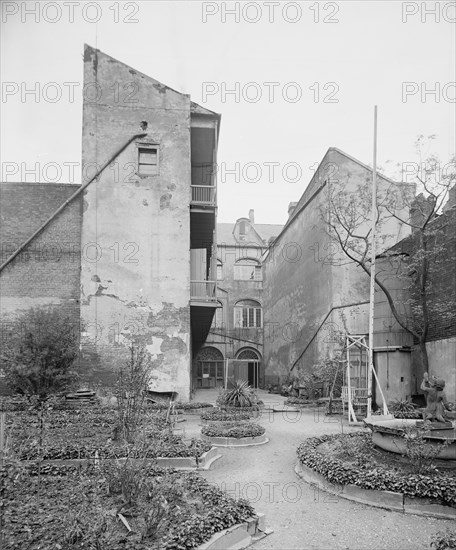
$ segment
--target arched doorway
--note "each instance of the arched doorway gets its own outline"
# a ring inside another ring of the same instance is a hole
[[[216,348],[212,347],[203,347],[198,353],[196,359],[196,364],[194,374],[194,388],[207,388],[224,387],[224,382],[225,371],[224,368],[224,360],[222,352]]]
[[[237,352],[235,363],[238,376],[236,377],[248,380],[249,385],[255,388],[263,387],[264,382],[263,377],[261,358],[259,352],[251,348],[245,348]]]

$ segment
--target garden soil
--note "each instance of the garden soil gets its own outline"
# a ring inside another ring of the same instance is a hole
[[[210,470],[201,472],[208,481],[228,491],[232,496],[248,498],[257,511],[266,514],[266,527],[274,532],[253,545],[252,550],[318,550],[334,549],[367,550],[403,550],[430,549],[431,537],[437,532],[454,526],[454,521],[430,518],[389,511],[352,502],[326,492],[320,488],[311,486],[298,478],[294,471],[296,460],[296,448],[304,439],[325,434],[345,433],[362,428],[348,426],[346,420],[342,422],[340,417],[326,417],[321,409],[307,409],[297,412],[274,412],[266,409],[257,421],[265,427],[269,443],[259,446],[236,448],[220,448],[221,458],[213,463]],[[185,421],[177,425],[184,431],[185,437],[197,436],[200,431],[199,416],[184,415]],[[283,404],[284,398],[260,392],[260,396],[268,408],[272,402]],[[216,393],[207,392],[195,395],[195,400],[215,402]]]

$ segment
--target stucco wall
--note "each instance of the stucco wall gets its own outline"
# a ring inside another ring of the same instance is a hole
[[[82,258],[81,283],[81,315],[87,327],[84,345],[87,368],[93,378],[109,383],[114,380],[114,372],[125,360],[127,346],[133,336],[139,336],[150,352],[153,368],[151,389],[178,392],[180,399],[188,400],[190,384],[190,310],[189,305],[190,281],[190,226],[189,211],[191,171],[190,154],[190,99],[102,53],[86,47],[84,69],[85,87],[90,83],[103,94],[97,101],[84,100],[83,137],[83,167],[95,162],[99,167],[134,135],[141,132],[140,121],[148,121],[147,136],[132,142],[84,193],[82,240],[87,252]],[[147,177],[137,176],[138,142],[156,144],[159,149],[159,175]],[[120,94],[116,97],[112,89],[117,86]],[[86,178],[94,172],[86,168]],[[127,102],[127,91],[132,93]]]
[[[272,341],[265,338],[266,375],[286,377],[291,365],[296,364],[295,369],[310,370],[314,364],[342,349],[344,334],[368,334],[367,303],[369,299],[369,276],[361,269],[348,260],[334,240],[329,237],[321,214],[327,215],[329,193],[342,187],[349,195],[358,193],[360,187],[368,194],[372,181],[372,170],[336,149],[330,148],[300,200],[291,218],[274,244],[274,248],[265,263],[264,300],[266,313],[264,318],[279,325],[279,337]],[[387,220],[382,226],[382,235],[378,240],[378,251],[383,250],[407,234],[407,229],[395,220]],[[378,177],[378,191],[381,198],[393,184],[388,179]],[[366,223],[358,229],[360,234],[366,234],[370,226]],[[368,214],[370,207],[369,202],[365,207]],[[283,329],[286,325],[286,330],[284,338]]]

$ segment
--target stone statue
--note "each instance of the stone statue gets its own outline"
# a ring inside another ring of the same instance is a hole
[[[452,407],[448,401],[444,391],[445,381],[434,376],[430,380],[428,374],[429,373],[424,373],[424,378],[420,388],[425,392],[426,404],[426,408],[424,414],[424,420],[434,421],[446,423],[445,417],[446,410],[451,411]]]

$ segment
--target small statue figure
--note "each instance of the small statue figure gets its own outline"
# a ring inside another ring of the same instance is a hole
[[[430,380],[428,374],[429,373],[424,373],[424,378],[420,388],[425,392],[426,404],[426,408],[424,414],[424,421],[436,421],[445,423],[445,410],[451,411],[452,407],[448,401],[445,392],[443,391],[445,386],[445,381],[434,376]]]

